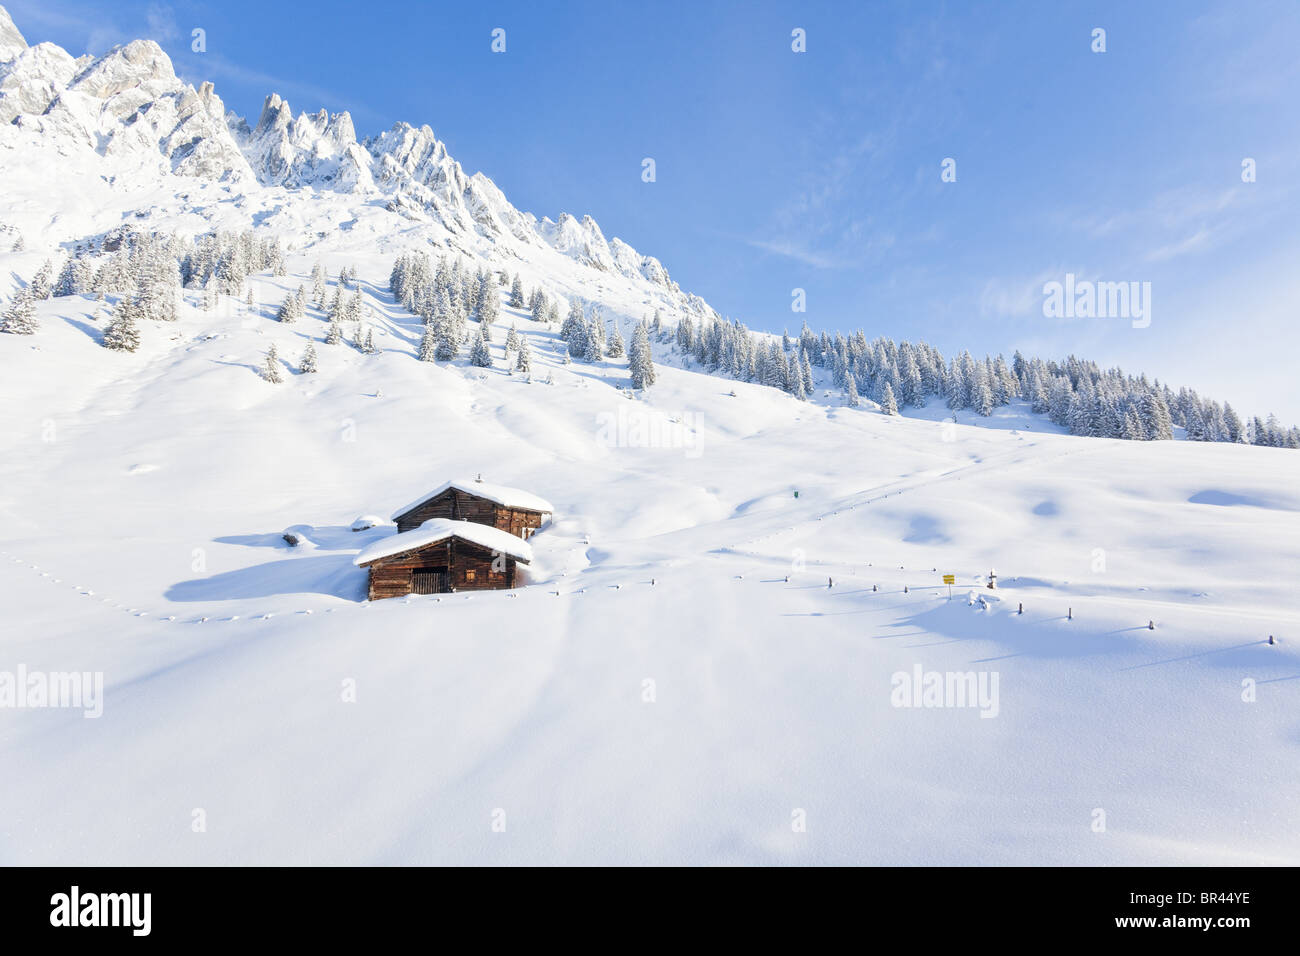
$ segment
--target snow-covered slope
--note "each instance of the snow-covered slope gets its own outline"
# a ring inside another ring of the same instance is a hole
[[[626,398],[626,366],[562,365],[553,332],[506,308],[534,350],[534,382],[493,369],[416,362],[419,325],[380,291],[386,259],[357,260],[381,353],[323,346],[320,314],[286,326],[225,299],[218,317],[187,307],[175,326],[151,325],[135,355],[100,348],[103,313],[85,298],[43,301],[36,336],[0,336],[5,431],[0,436],[0,597],[7,611],[0,669],[104,671],[104,716],[92,721],[70,710],[3,711],[0,862],[620,862],[1295,863],[1300,857],[1297,613],[1287,572],[1300,560],[1300,458],[1286,450],[1210,444],[1118,442],[1054,435],[1017,405],[1001,410],[1000,428],[969,427],[799,402],[776,390],[665,368],[645,399]],[[385,514],[450,477],[472,473],[549,498],[555,508],[519,590],[366,602],[356,552],[394,529],[347,530],[356,514]],[[996,719],[974,710],[894,707],[895,675],[926,672],[997,675]],[[322,371],[271,385],[256,374],[270,342],[290,361],[316,339]],[[303,279],[307,261],[290,262],[290,276],[255,279],[259,300],[274,302]],[[997,592],[980,587],[990,566],[1001,575]],[[306,525],[296,549],[280,531]],[[939,578],[957,575],[953,601]]]
[[[27,251],[0,253],[0,295],[62,245],[130,223],[180,232],[254,228],[284,242],[288,275],[253,277],[254,309],[226,297],[206,313],[191,289],[177,323],[145,323],[138,353],[101,348],[107,305],[77,296],[39,301],[36,335],[0,335],[0,672],[103,672],[103,711],[0,708],[0,863],[722,862],[727,863],[1300,863],[1300,617],[1290,576],[1300,560],[1300,457],[1285,449],[1182,442],[1127,442],[1069,437],[1014,402],[977,427],[936,407],[901,419],[843,406],[818,369],[816,402],[663,364],[647,394],[629,392],[626,361],[564,364],[555,331],[503,305],[499,331],[514,322],[533,350],[533,380],[504,372],[499,333],[490,370],[414,359],[422,328],[385,291],[394,255],[417,247],[463,255],[564,296],[598,302],[622,326],[657,307],[680,313],[706,309],[649,260],[585,219],[538,220],[513,208],[485,176],[466,176],[428,129],[402,126],[359,144],[345,115],[297,115],[274,96],[254,127],[229,117],[211,87],[185,88],[155,45],[136,43],[91,62],[27,43],[0,13],[0,134],[1,222],[22,232]],[[349,530],[357,515],[384,515],[451,478],[473,474],[544,497],[554,508],[518,590],[368,602],[356,554],[395,529]],[[332,278],[354,263],[379,354],[324,344],[321,312],[284,325],[271,316],[321,256]],[[981,707],[902,707],[898,686],[921,674],[972,674],[998,693]],[[321,371],[272,385],[257,374],[270,344],[293,364],[311,340]]]

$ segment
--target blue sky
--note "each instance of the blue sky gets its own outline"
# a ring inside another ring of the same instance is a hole
[[[187,80],[212,79],[228,106],[254,120],[268,91],[280,92],[296,110],[349,109],[362,137],[402,120],[429,124],[468,171],[485,171],[516,206],[540,215],[591,214],[605,231],[662,260],[679,284],[756,329],[850,329],[933,342],[945,352],[1076,354],[1197,388],[1248,413],[1275,412],[1300,422],[1295,357],[1300,351],[1300,4],[1292,2],[1000,3],[314,3],[300,6],[245,2],[101,3],[6,2],[30,42],[53,40],[76,54],[144,35],[161,42]],[[1151,282],[1151,325],[1137,330],[1125,319],[1044,318],[1042,284],[1070,273],[1091,280]],[[207,30],[207,53],[190,52],[193,27]],[[506,54],[489,50],[494,27],[506,29]],[[806,289],[807,313],[790,312],[794,288]],[[791,51],[791,29],[806,30],[807,53]],[[644,157],[656,160],[657,182],[641,182]],[[1093,29],[1106,29],[1106,53],[1091,51]],[[956,160],[956,182],[941,182],[941,162]],[[1256,160],[1257,182],[1241,182],[1245,158]]]

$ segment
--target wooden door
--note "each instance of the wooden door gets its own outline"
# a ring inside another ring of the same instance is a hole
[[[449,572],[446,566],[413,569],[412,578],[412,594],[437,594],[449,592],[450,588]]]

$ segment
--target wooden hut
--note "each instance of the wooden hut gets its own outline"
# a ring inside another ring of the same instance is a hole
[[[359,553],[353,563],[369,570],[369,596],[371,600],[415,594],[434,594],[462,590],[510,588],[516,585],[519,565],[531,562],[531,549],[526,541],[554,511],[547,501],[522,490],[494,485],[477,480],[447,482],[392,514],[398,533],[374,542]]]
[[[494,527],[525,539],[537,530],[554,511],[549,502],[526,491],[490,484],[477,479],[446,482],[391,515],[401,533],[418,527],[431,518],[445,518],[453,520],[465,520]]]
[[[355,565],[369,569],[368,598],[372,600],[415,594],[435,594],[463,590],[511,588],[516,584],[518,565],[531,563],[531,547],[526,541],[505,531],[470,521],[433,518],[416,528],[379,539],[361,551],[354,560]]]

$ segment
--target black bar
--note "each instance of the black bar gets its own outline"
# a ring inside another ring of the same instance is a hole
[[[336,946],[349,940],[368,943],[441,926],[477,938],[547,927],[538,942],[564,922],[612,927],[623,921],[632,937],[659,938],[667,930],[704,921],[716,930],[774,940],[784,935],[848,933],[850,939],[884,941],[901,932],[923,953],[935,945],[1132,940],[1141,945],[1184,945],[1199,939],[1221,950],[1242,943],[1293,942],[1297,926],[1293,898],[1295,869],[1189,868],[1040,869],[878,868],[757,871],[753,869],[609,871],[575,868],[540,874],[523,869],[446,871],[422,868],[12,868],[1,871],[0,921],[7,944],[114,941],[120,943],[262,942],[279,939]],[[140,934],[144,897],[113,926],[52,926],[68,912],[58,907],[76,885],[84,915],[99,909],[97,894],[149,894],[148,934]],[[1151,925],[1120,925],[1120,921],[1149,920]]]

